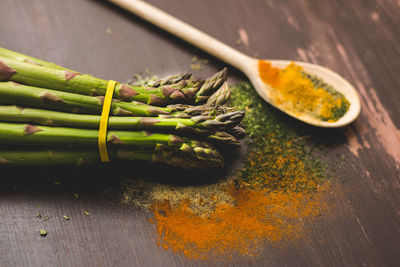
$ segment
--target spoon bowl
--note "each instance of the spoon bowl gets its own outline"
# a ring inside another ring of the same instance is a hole
[[[317,76],[328,84],[332,86],[346,97],[350,104],[349,110],[339,119],[334,122],[328,122],[320,120],[304,113],[294,112],[281,105],[277,105],[273,99],[272,94],[274,88],[266,84],[261,80],[258,69],[259,59],[250,57],[191,26],[184,22],[145,2],[141,0],[108,0],[114,3],[147,21],[169,32],[240,70],[247,76],[255,88],[257,93],[267,102],[284,112],[293,117],[304,122],[315,126],[331,128],[336,127],[341,127],[349,124],[356,119],[360,112],[360,102],[358,94],[351,84],[338,74],[322,66],[304,62],[294,61],[294,63],[302,67],[306,73]],[[273,67],[283,68],[293,62],[288,60],[268,60]]]
[[[328,84],[334,85],[335,90],[343,94],[351,104],[348,111],[339,119],[334,122],[323,121],[304,113],[294,112],[282,106],[276,104],[271,93],[273,92],[274,88],[262,81],[258,71],[258,65],[259,59],[250,58],[248,66],[244,67],[243,71],[250,80],[259,95],[266,101],[277,108],[291,116],[304,122],[316,126],[330,128],[341,127],[349,124],[357,118],[360,112],[361,107],[359,97],[353,86],[346,80],[338,74],[327,68],[314,64],[299,61],[281,60],[268,60],[273,67],[284,68],[293,62],[297,65],[302,67],[305,72],[309,74],[314,75],[320,78]]]

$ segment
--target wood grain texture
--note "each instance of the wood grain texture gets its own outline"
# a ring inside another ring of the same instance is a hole
[[[335,209],[310,228],[312,232],[308,241],[283,248],[269,247],[261,258],[253,261],[233,261],[229,266],[398,266],[400,262],[400,109],[400,27],[400,2],[395,0],[311,0],[307,1],[271,0],[213,1],[153,0],[149,2],[248,54],[265,58],[302,60],[323,65],[336,71],[354,84],[360,94],[362,102],[362,113],[355,123],[343,129],[333,130],[316,129],[291,121],[313,134],[313,141],[329,146],[329,151],[323,156],[334,165],[342,154],[346,156],[347,164],[336,172],[343,182],[339,194],[332,196]],[[138,166],[105,166],[78,169],[58,168],[13,170],[1,169],[0,190],[0,266],[202,266],[208,263],[192,261],[157,246],[155,232],[148,220],[149,214],[134,208],[122,205],[113,197],[120,192],[119,178],[131,176]],[[107,79],[126,80],[148,68],[157,75],[188,71],[193,55],[211,60],[202,71],[193,71],[196,76],[205,77],[225,65],[200,51],[118,8],[104,1],[76,0],[2,0],[0,12],[0,46],[18,51]],[[231,68],[230,75],[231,82],[245,77],[237,71]],[[237,43],[241,33],[246,33],[248,45]],[[38,229],[44,227],[49,233],[45,239],[39,236]],[[51,218],[46,223],[36,218],[38,213]],[[72,219],[66,222],[61,215],[69,215]],[[62,181],[61,186],[53,186],[54,181]],[[80,194],[79,201],[72,196],[76,192]],[[85,216],[83,211],[89,211],[91,215]],[[106,32],[107,28],[112,30],[111,35]]]

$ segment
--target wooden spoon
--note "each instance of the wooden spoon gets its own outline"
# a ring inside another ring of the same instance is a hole
[[[328,122],[320,120],[304,113],[294,112],[281,105],[274,103],[271,93],[274,88],[263,82],[260,77],[258,67],[260,59],[250,57],[206,34],[182,21],[143,1],[139,0],[108,0],[133,13],[147,21],[169,32],[231,65],[242,71],[249,79],[260,96],[270,104],[291,116],[304,122],[315,126],[324,127],[340,127],[348,124],[355,120],[359,114],[361,106],[358,94],[352,85],[346,80],[338,74],[324,67],[306,62],[294,61],[297,65],[302,67],[304,71],[310,74],[315,75],[334,87],[336,90],[344,95],[350,103],[349,109],[344,116],[335,122]],[[288,60],[272,60],[268,59],[272,66],[282,68],[293,62]]]

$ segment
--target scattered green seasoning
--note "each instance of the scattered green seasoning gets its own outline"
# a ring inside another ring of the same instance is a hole
[[[192,60],[192,64],[190,66],[191,69],[196,70],[202,70],[203,68],[203,64],[208,64],[208,60],[206,59],[202,59],[197,56],[193,56]]]
[[[44,237],[48,235],[46,234],[48,234],[46,230],[42,229],[39,229],[39,231],[40,235]]]
[[[239,109],[243,109],[247,112],[243,122],[249,137],[246,142],[246,146],[248,151],[248,156],[240,175],[242,183],[246,183],[252,187],[260,185],[271,191],[276,190],[284,191],[289,189],[296,192],[311,191],[316,189],[325,176],[326,164],[317,157],[312,156],[313,148],[308,140],[310,136],[308,134],[300,135],[292,124],[282,122],[288,119],[274,108],[265,102],[254,92],[254,88],[248,83],[242,82],[231,88],[231,92],[232,96],[231,103]]]
[[[64,218],[62,219],[69,220],[70,220],[70,217],[66,215],[61,216]]]
[[[90,213],[88,211],[84,211],[84,213],[86,216],[90,216]]]

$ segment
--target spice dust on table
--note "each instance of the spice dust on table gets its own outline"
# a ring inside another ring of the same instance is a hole
[[[198,186],[177,186],[153,183],[139,180],[127,180],[123,182],[124,193],[121,200],[126,203],[130,203],[150,209],[152,216],[150,220],[154,225],[158,235],[158,243],[162,248],[184,255],[190,259],[211,260],[228,260],[235,256],[254,257],[261,255],[266,245],[283,246],[288,242],[304,239],[307,227],[329,208],[325,198],[331,187],[331,182],[326,173],[327,165],[314,153],[314,149],[307,135],[299,135],[293,126],[281,119],[283,115],[274,109],[257,96],[249,83],[240,83],[232,87],[231,104],[247,112],[243,122],[248,133],[246,141],[247,153],[245,162],[239,170],[216,183]]]

